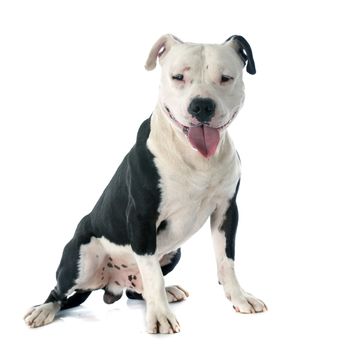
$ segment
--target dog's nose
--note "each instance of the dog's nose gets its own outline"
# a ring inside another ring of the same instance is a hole
[[[205,122],[209,122],[213,116],[215,112],[215,107],[216,107],[215,103],[212,99],[208,98],[194,98],[191,102],[188,108],[188,112],[193,116],[199,121],[204,123]]]

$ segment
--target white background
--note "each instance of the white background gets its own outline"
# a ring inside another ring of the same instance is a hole
[[[150,1],[13,1],[0,2],[0,126],[1,178],[0,184],[1,226],[0,279],[1,291],[1,349],[59,349],[134,348],[138,346],[156,349],[213,346],[238,349],[349,349],[349,232],[349,176],[349,99],[350,63],[348,12],[345,1]],[[55,284],[54,276],[63,246],[70,239],[80,218],[90,211],[122,159],[133,144],[139,124],[150,115],[157,99],[159,71],[146,72],[143,67],[149,49],[159,36],[170,31],[185,41],[220,43],[233,34],[241,34],[251,43],[258,71],[255,76],[246,75],[246,104],[230,130],[242,159],[243,173],[239,197],[240,221],[237,239],[237,272],[243,287],[265,301],[269,307],[267,314],[241,315],[234,312],[217,283],[208,224],[183,247],[183,258],[175,271],[167,279],[167,283],[179,283],[192,294],[185,302],[172,306],[182,326],[181,334],[166,336],[150,336],[145,331],[143,303],[122,300],[110,306],[103,304],[101,293],[96,293],[83,306],[71,311],[49,326],[34,330],[27,329],[21,318],[28,307],[42,302]]]

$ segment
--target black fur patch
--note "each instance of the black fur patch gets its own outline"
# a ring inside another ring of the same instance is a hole
[[[56,274],[57,284],[47,300],[65,301],[64,306],[67,307],[79,305],[79,300],[83,301],[88,294],[81,294],[74,299],[71,304],[66,300],[67,292],[73,287],[78,275],[78,264],[81,245],[89,243],[92,237],[105,237],[110,241],[118,245],[131,244],[133,251],[139,255],[152,254],[156,251],[156,223],[159,214],[158,209],[160,202],[159,175],[154,162],[154,157],[147,147],[146,143],[150,133],[150,117],[142,123],[139,129],[135,145],[126,156],[90,214],[86,216],[81,220],[71,241],[65,246],[59,267]],[[109,256],[108,268],[113,267]],[[121,269],[116,264],[114,268]],[[127,268],[126,264],[120,266]]]
[[[157,235],[162,231],[166,229],[167,225],[167,221],[166,220],[162,220],[157,229]]]
[[[89,243],[92,233],[91,225],[89,216],[85,216],[80,222],[77,227],[75,234],[72,239],[68,242],[63,251],[62,257],[58,268],[56,272],[57,285],[54,290],[58,300],[62,300],[66,295],[67,291],[73,287],[74,283],[78,276],[78,263],[81,245]]]
[[[140,127],[138,132],[136,145],[131,150],[124,159],[120,166],[91,213],[91,221],[94,234],[98,237],[104,236],[110,241],[116,244],[121,245],[131,244],[132,248],[136,253],[141,255],[154,253],[156,248],[156,222],[159,214],[158,209],[160,202],[160,190],[158,185],[160,178],[154,162],[154,157],[147,147],[146,143],[150,133],[150,117]]]
[[[226,212],[224,220],[220,228],[220,230],[224,231],[226,240],[226,253],[227,257],[234,260],[235,256],[235,241],[236,233],[238,222],[238,218],[239,218],[237,205],[236,200],[237,195],[239,189],[240,179],[237,184],[236,189],[234,195],[230,201],[230,204]]]

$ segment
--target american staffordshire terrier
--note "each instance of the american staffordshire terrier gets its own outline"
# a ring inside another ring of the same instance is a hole
[[[173,270],[181,256],[180,246],[202,227],[210,216],[213,243],[216,257],[218,277],[226,295],[237,312],[252,313],[265,311],[267,306],[263,302],[241,288],[236,278],[234,265],[235,251],[235,239],[238,217],[236,199],[240,181],[240,160],[227,129],[242,107],[244,99],[243,67],[251,74],[255,74],[255,66],[250,44],[241,36],[232,36],[222,44],[203,44],[185,43],[172,35],[164,35],[152,47],[145,66],[148,71],[154,69],[158,59],[162,69],[159,98],[154,112],[139,128],[136,143],[124,159],[92,211],[80,221],[73,237],[65,247],[56,275],[57,284],[43,304],[32,307],[25,316],[25,322],[31,327],[39,327],[52,322],[59,311],[81,305],[94,290],[104,289],[104,301],[112,304],[122,296],[124,288],[129,299],[145,299],[147,331],[151,333],[175,333],[180,331],[179,324],[168,303],[184,300],[189,294],[180,286],[165,287],[163,276]]]

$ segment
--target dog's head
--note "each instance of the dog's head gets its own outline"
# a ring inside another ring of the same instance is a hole
[[[220,140],[220,136],[237,114],[243,104],[244,98],[243,69],[245,65],[248,73],[255,74],[255,65],[250,45],[242,36],[232,36],[222,44],[201,44],[185,43],[172,35],[168,34],[161,37],[152,47],[145,66],[148,71],[154,69],[158,58],[162,69],[159,100],[160,107],[174,127],[180,129],[188,138],[192,146],[196,149],[205,157],[211,157],[215,152]]]

